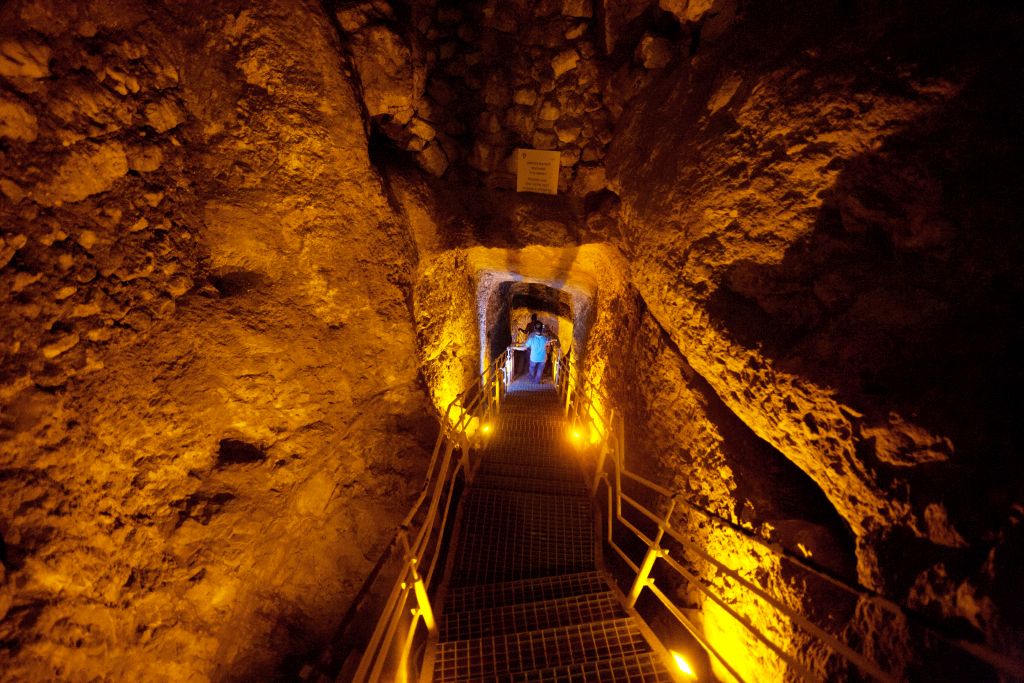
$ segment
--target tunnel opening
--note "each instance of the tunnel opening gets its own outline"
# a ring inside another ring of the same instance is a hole
[[[557,345],[557,356],[549,354],[540,376],[545,379],[552,379],[554,375],[553,362],[563,354],[570,353],[573,336],[574,318],[568,294],[561,290],[542,283],[515,283],[510,289],[510,301],[507,315],[510,327],[514,334],[514,341],[521,344],[532,330],[554,341]],[[529,351],[516,351],[515,372],[517,376],[523,374],[528,366]]]
[[[385,133],[384,129],[390,122],[374,119],[369,125],[369,137],[367,143],[367,147],[370,163],[383,174],[388,167],[404,167],[408,165],[408,155],[398,145],[394,140]]]
[[[533,315],[537,316],[538,330],[550,339],[558,357],[566,356],[570,367],[575,368],[585,352],[592,318],[592,300],[596,293],[594,269],[606,253],[603,247],[595,245],[583,259],[576,249],[507,250],[497,260],[503,268],[492,270],[493,251],[483,260],[489,264],[478,277],[475,295],[480,339],[480,367],[484,370],[512,344],[525,342]],[[515,375],[521,374],[527,363],[524,350],[515,350]],[[551,359],[555,356],[549,356],[544,372],[545,378],[552,375]]]

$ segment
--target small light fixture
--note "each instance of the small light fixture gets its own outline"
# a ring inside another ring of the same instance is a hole
[[[486,423],[481,426],[481,430],[483,434],[489,434],[492,430],[492,426],[488,423]]]
[[[684,674],[692,679],[696,679],[696,675],[690,665],[683,656],[683,655],[673,650],[669,650],[672,656],[678,669]]]

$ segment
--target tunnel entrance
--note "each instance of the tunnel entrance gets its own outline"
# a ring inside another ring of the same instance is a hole
[[[496,286],[489,297],[487,313],[482,321],[482,335],[484,340],[481,363],[484,368],[511,345],[524,342],[531,328],[531,323],[535,315],[541,333],[552,339],[563,354],[568,352],[572,346],[577,323],[574,317],[572,296],[564,290],[541,282],[505,281]],[[515,351],[514,375],[518,376],[525,372],[528,363],[526,351]],[[552,372],[550,357],[542,376],[550,377]]]

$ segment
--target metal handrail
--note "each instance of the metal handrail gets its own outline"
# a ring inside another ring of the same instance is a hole
[[[705,582],[673,558],[661,544],[665,535],[705,561],[790,619],[833,653],[878,681],[895,681],[879,665],[820,627],[805,615],[785,604],[673,528],[671,517],[678,504],[758,545],[770,554],[818,577],[858,598],[883,609],[893,615],[921,625],[938,639],[1014,678],[1024,678],[1024,664],[979,645],[952,638],[923,622],[920,615],[862,586],[852,585],[805,561],[773,542],[707,510],[675,492],[627,469],[625,464],[624,419],[616,414],[603,390],[589,379],[564,367],[557,388],[565,404],[564,411],[575,429],[583,425],[596,437],[597,463],[592,484],[592,494],[597,498],[600,486],[606,487],[606,543],[636,576],[628,599],[633,607],[644,589],[649,590],[665,608],[697,641],[703,649],[739,681],[744,680],[664,592],[656,587],[650,575],[659,560],[689,584],[706,595],[791,667],[802,678],[815,681],[819,679],[790,653],[785,651],[735,610]],[[622,490],[623,478],[667,501],[669,511],[661,516]],[[627,531],[648,549],[640,566],[614,540],[615,525]],[[623,514],[623,503],[659,528],[655,538],[647,536]]]
[[[461,474],[467,482],[472,480],[474,465],[471,459],[474,443],[481,432],[479,427],[488,423],[498,414],[512,376],[511,354],[507,349],[465,390],[450,402],[440,419],[441,426],[427,470],[423,488],[375,568],[382,567],[401,550],[402,563],[352,680],[359,683],[376,682],[398,670],[408,673],[410,655],[421,622],[431,635],[436,634],[437,626],[429,596],[440,560],[447,526],[455,507],[456,481]],[[359,594],[364,601],[372,586],[367,584]],[[382,572],[377,571],[367,580],[376,583]]]

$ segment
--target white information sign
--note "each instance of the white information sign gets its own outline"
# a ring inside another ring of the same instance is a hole
[[[560,153],[556,151],[517,148],[515,152],[516,156],[517,183],[516,188],[517,192],[532,192],[548,194],[557,194],[560,164]]]

